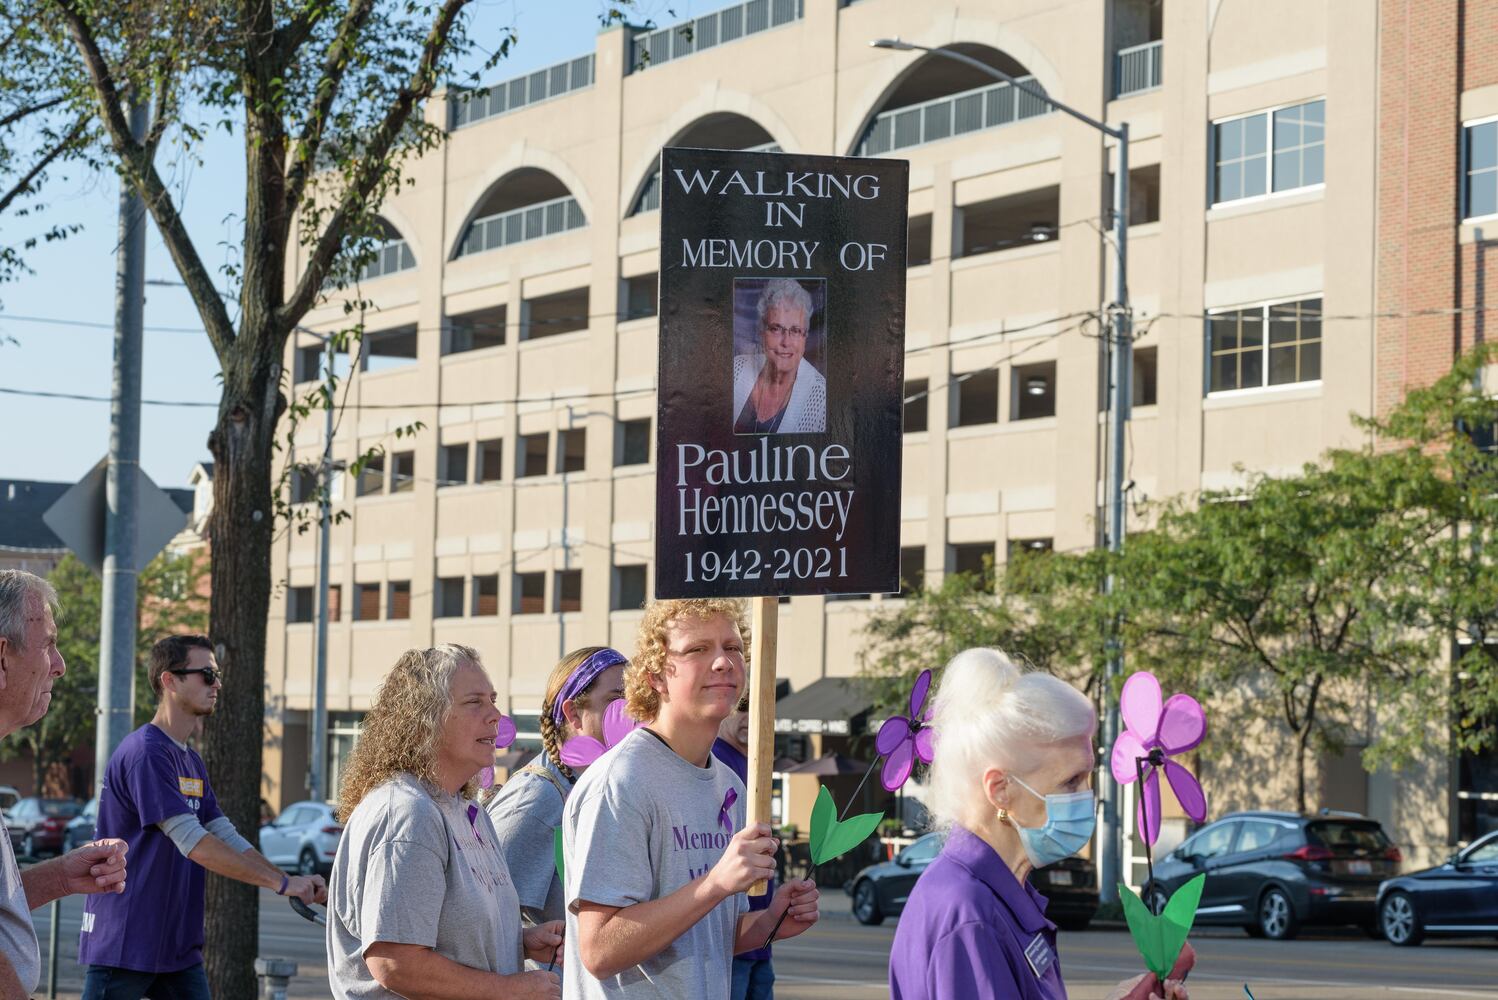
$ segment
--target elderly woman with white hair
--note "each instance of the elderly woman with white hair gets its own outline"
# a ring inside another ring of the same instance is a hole
[[[826,430],[826,385],[824,376],[804,358],[815,308],[811,295],[796,279],[782,278],[767,281],[756,304],[759,333],[758,351],[734,357],[734,392],[735,434],[820,433]]]
[[[1092,838],[1096,808],[1092,784],[1096,714],[1089,700],[1069,684],[1046,673],[1023,671],[995,649],[968,649],[946,666],[935,701],[930,807],[939,822],[950,827],[941,855],[927,867],[906,903],[891,950],[889,978],[892,1000],[933,1000],[960,997],[969,1000],[1066,1000],[1053,925],[1045,916],[1046,900],[1026,881],[1031,869],[1053,864],[1080,851]],[[1137,977],[1116,986],[1109,999],[1147,995],[1162,1000]],[[1188,1000],[1183,985],[1169,980],[1163,986],[1163,1000]]]

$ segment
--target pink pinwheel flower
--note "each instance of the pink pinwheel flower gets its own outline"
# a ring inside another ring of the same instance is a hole
[[[562,745],[560,753],[563,763],[573,767],[586,767],[595,761],[604,753],[618,744],[630,731],[642,727],[643,723],[634,720],[625,714],[625,703],[623,699],[616,699],[606,707],[603,720],[604,742],[590,736],[579,734],[569,739]]]
[[[1121,784],[1133,783],[1139,776],[1139,761],[1143,760],[1144,780],[1139,796],[1139,825],[1148,843],[1153,844],[1158,838],[1161,819],[1161,799],[1158,773],[1162,767],[1176,797],[1187,814],[1196,822],[1203,822],[1207,814],[1206,796],[1198,781],[1184,766],[1166,758],[1192,750],[1202,742],[1206,731],[1205,714],[1200,704],[1188,694],[1176,694],[1163,702],[1160,684],[1153,674],[1141,671],[1131,675],[1125,683],[1120,696],[1120,712],[1126,728],[1118,737],[1112,749],[1110,765],[1113,776]]]
[[[495,750],[504,749],[512,745],[517,737],[517,727],[513,720],[509,717],[502,715],[496,728]],[[493,787],[495,776],[495,770],[492,765],[481,770],[479,778],[481,787],[487,789]]]
[[[876,736],[876,751],[886,759],[881,772],[881,782],[886,791],[897,791],[911,776],[916,756],[929,765],[933,758],[933,734],[927,723],[929,713],[922,713],[931,682],[931,672],[928,668],[920,674],[910,694],[910,713],[909,717],[896,715],[885,721]]]

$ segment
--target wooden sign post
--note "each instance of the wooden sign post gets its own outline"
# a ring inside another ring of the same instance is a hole
[[[747,823],[771,823],[772,770],[774,758],[774,729],[778,627],[778,599],[774,597],[752,598],[752,637],[749,700],[749,738]],[[761,896],[767,891],[767,883],[760,882],[751,887],[748,895]]]

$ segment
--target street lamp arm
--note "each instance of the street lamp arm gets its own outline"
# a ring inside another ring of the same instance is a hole
[[[894,38],[873,40],[869,43],[871,47],[901,51],[920,51],[944,57],[968,65],[1009,84],[1018,90],[1116,139],[1123,140],[1123,133],[1049,96],[1043,91],[1030,86],[1016,79],[1009,74],[972,57],[945,47],[929,47]]]

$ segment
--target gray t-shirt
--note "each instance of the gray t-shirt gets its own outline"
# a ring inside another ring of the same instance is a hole
[[[11,848],[10,837],[0,830],[0,949],[14,970],[21,986],[28,994],[36,990],[40,973],[40,955],[38,943],[18,865]]]
[[[567,940],[578,942],[576,905],[579,900],[620,908],[668,896],[710,870],[721,857],[733,833],[718,822],[727,792],[732,788],[738,797],[728,811],[732,832],[744,827],[745,788],[732,770],[712,756],[704,769],[681,758],[649,731],[635,730],[582,774],[566,804],[563,823],[566,866]],[[601,981],[589,975],[580,960],[565,962],[564,995],[575,1000],[687,998],[694,1000],[725,1000],[729,997],[732,960],[738,917],[749,908],[746,894],[730,896],[658,954],[616,976]]]
[[[374,981],[363,958],[366,949],[378,941],[425,946],[461,965],[507,976],[523,971],[519,904],[487,813],[469,801],[431,788],[409,774],[400,774],[371,791],[354,810],[345,828],[330,878],[327,936],[330,985],[338,1000],[388,1000],[397,996]]]
[[[555,765],[545,753],[510,778],[486,807],[498,835],[500,849],[513,880],[523,911],[537,923],[565,919],[565,908],[562,883],[555,873],[554,834],[562,823],[563,807],[571,782]],[[552,778],[533,772],[532,767],[542,769]]]

